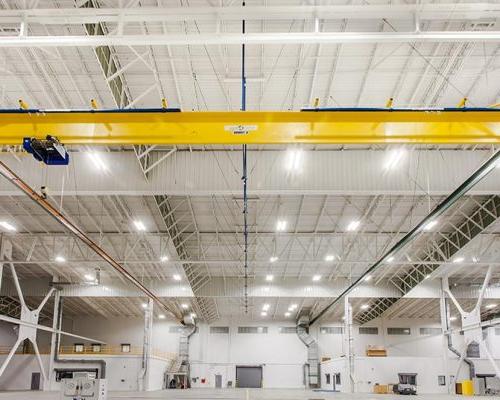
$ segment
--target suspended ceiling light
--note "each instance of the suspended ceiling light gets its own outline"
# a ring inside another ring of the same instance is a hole
[[[266,317],[268,315],[267,312],[263,311],[261,312],[261,316]]]
[[[429,231],[431,230],[437,225],[438,221],[436,220],[430,220],[425,226],[424,224],[423,230],[425,231]]]
[[[139,231],[145,231],[146,229],[146,228],[143,222],[139,220],[134,220],[133,222],[135,226],[135,228]]]
[[[363,310],[367,310],[369,308],[369,304],[364,304],[359,307]]]
[[[367,282],[371,280],[373,278],[371,277],[373,276],[369,275],[365,277],[364,280],[365,281]]]
[[[268,304],[264,304],[262,308],[264,312],[265,311],[268,311],[270,307],[270,305]]]
[[[347,226],[347,230],[350,231],[354,231],[359,227],[360,223],[360,221],[358,220],[352,220]]]
[[[174,280],[177,281],[181,281],[182,278],[181,277],[179,274],[174,274],[173,277]]]
[[[85,274],[84,276],[85,280],[90,281],[95,281],[95,277],[93,275],[89,274]]]
[[[286,169],[291,172],[295,172],[300,171],[302,165],[303,159],[303,153],[302,149],[289,149],[287,150],[286,159]]]
[[[289,308],[288,307],[288,311],[293,311],[297,309],[298,307],[298,305],[296,304],[291,304]]]
[[[142,308],[146,309],[148,306],[148,304],[146,303],[142,303]]]
[[[335,258],[334,255],[329,254],[325,256],[325,260],[326,262],[330,262],[334,261]]]
[[[278,259],[278,257],[276,256],[271,256],[269,260],[272,264],[273,263],[277,261]]]
[[[67,261],[66,260],[65,257],[61,256],[62,255],[57,255],[54,260],[59,263],[63,263]]]
[[[315,281],[316,282],[321,280],[321,275],[315,275],[312,277],[312,281]]]
[[[89,157],[96,169],[97,169],[104,172],[108,170],[108,168],[106,164],[103,160],[101,156],[98,152],[91,151],[87,153]]]
[[[159,317],[159,319],[165,319],[165,315],[164,314],[160,314]]]
[[[454,263],[460,263],[464,261],[464,257],[458,257],[454,259],[453,262]]]
[[[169,258],[167,257],[169,256],[164,255],[162,257],[161,255],[160,261],[163,262],[167,262]]]
[[[387,262],[390,263],[392,263],[394,261],[394,257],[392,256],[388,258],[387,257]]]
[[[451,321],[456,321],[457,319],[457,317],[453,316],[452,316],[448,319]]]
[[[390,170],[395,169],[400,162],[406,154],[406,150],[404,149],[395,149],[391,151],[388,153],[384,166],[385,171],[386,170]]]
[[[6,221],[0,221],[0,226],[6,230],[9,231],[16,231],[16,229],[13,225]]]
[[[285,231],[287,226],[287,221],[285,220],[278,220],[276,226],[276,230],[279,231]]]
[[[267,276],[266,274],[265,280],[269,282],[273,281],[274,279],[274,275],[270,274],[268,274]]]
[[[181,308],[186,309],[190,308],[189,307],[189,305],[185,303],[183,303],[182,305],[181,303]]]
[[[291,315],[291,313],[289,312],[285,312],[284,315],[286,317],[290,317]]]

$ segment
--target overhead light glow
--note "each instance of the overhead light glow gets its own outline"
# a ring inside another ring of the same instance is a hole
[[[298,305],[296,304],[292,304],[288,309],[288,311],[293,311],[297,309],[298,307]]]
[[[89,281],[93,281],[95,280],[94,276],[93,276],[90,274],[85,274],[84,276],[85,280]]]
[[[0,221],[0,226],[6,230],[9,231],[16,231],[16,229],[13,225],[6,221]]]
[[[312,281],[320,281],[321,279],[321,275],[315,275],[312,277]]]
[[[384,165],[384,169],[389,170],[395,169],[405,155],[407,150],[403,149],[396,149],[391,151],[390,151],[387,157]]]
[[[190,308],[189,307],[189,305],[185,303],[183,303],[182,305],[181,303],[181,308],[186,309]]]
[[[479,262],[479,261],[478,257],[474,256],[472,258],[472,262],[475,263]]]
[[[388,258],[387,261],[388,263],[392,263],[394,261],[394,257],[392,256]]]
[[[276,224],[276,230],[279,231],[285,231],[287,226],[287,221],[285,220],[278,220]]]
[[[160,258],[161,262],[165,262],[168,261],[169,257],[168,259],[168,256],[164,255]]]
[[[430,275],[427,275],[423,278],[425,279],[429,279],[430,277]]]
[[[197,317],[195,313],[192,313],[190,314],[191,318],[196,318]]]
[[[334,255],[331,255],[329,254],[325,256],[325,261],[328,262],[334,261],[335,258]]]
[[[491,303],[487,305],[486,306],[487,309],[492,309],[496,307],[497,305],[498,304]]]
[[[268,274],[267,276],[266,274],[265,280],[269,282],[273,281],[274,279],[274,275],[270,274]]]
[[[107,166],[104,162],[101,156],[98,152],[97,152],[92,151],[87,153],[93,164],[96,168],[97,169],[104,172],[108,170]]]
[[[133,222],[135,226],[138,231],[145,231],[146,229],[146,228],[143,222],[139,220],[134,220]]]
[[[365,277],[364,281],[368,282],[369,281],[373,278],[371,277],[373,276],[369,275]]]
[[[438,221],[436,220],[430,220],[425,226],[424,224],[423,230],[425,231],[429,231],[431,230],[437,225]]]
[[[66,260],[63,256],[59,255],[58,254],[55,258],[55,261],[59,263],[64,263]]]
[[[110,290],[109,287],[105,286],[102,288],[106,291],[109,291]]]
[[[458,257],[454,259],[453,262],[454,263],[460,263],[464,261],[464,257]]]
[[[277,261],[278,259],[278,257],[276,256],[271,256],[269,260],[272,264],[273,263]]]
[[[451,321],[456,321],[457,319],[457,317],[453,316],[452,316],[448,319]]]
[[[300,171],[303,159],[303,151],[300,149],[289,149],[288,151],[287,149],[286,160],[286,170],[291,171],[295,172]]]
[[[266,317],[268,315],[267,312],[263,311],[262,313],[261,311],[261,316]]]
[[[360,221],[358,220],[353,220],[348,224],[347,229],[349,231],[354,231],[359,227],[360,223]]]
[[[160,314],[159,317],[159,319],[165,319],[165,315],[164,314]]]
[[[148,306],[148,304],[146,303],[142,303],[142,308],[146,309]]]
[[[362,310],[366,310],[370,307],[369,306],[368,304],[365,304],[361,305],[361,307]]]
[[[268,304],[264,304],[262,308],[264,312],[265,311],[268,311],[270,307],[270,305]]]
[[[179,274],[174,274],[173,277],[174,280],[177,281],[181,281],[182,278],[181,277]]]
[[[289,312],[285,312],[284,315],[286,317],[290,317],[291,313]]]

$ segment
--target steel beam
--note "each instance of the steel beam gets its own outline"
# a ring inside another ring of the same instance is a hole
[[[48,134],[58,137],[64,144],[136,144],[163,144],[167,145],[184,144],[281,144],[300,143],[323,144],[389,144],[394,143],[463,144],[500,144],[500,109],[471,109],[388,110],[384,109],[339,109],[317,112],[172,112],[164,109],[145,110],[61,111],[26,110],[0,110],[0,145],[20,145],[24,136],[43,138]]]

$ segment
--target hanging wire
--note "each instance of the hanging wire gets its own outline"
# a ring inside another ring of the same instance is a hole
[[[245,314],[248,314],[248,208],[247,185],[248,178],[247,173],[247,145],[243,144],[242,148],[243,156],[243,172],[242,176],[243,186],[243,205],[244,227],[244,300]],[[243,42],[242,47],[242,66],[241,70],[242,86],[241,111],[246,111],[246,85],[245,62],[245,45]],[[245,34],[245,19],[242,22],[242,33]],[[245,1],[243,1],[241,6],[245,7]]]

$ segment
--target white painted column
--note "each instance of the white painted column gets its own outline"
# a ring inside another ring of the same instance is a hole
[[[144,314],[144,329],[143,346],[142,369],[142,386],[141,390],[145,391],[150,390],[150,377],[151,373],[150,366],[150,361],[152,354],[152,341],[153,319],[153,311],[154,303],[152,299],[149,299]]]
[[[12,245],[10,241],[5,238],[5,235],[2,234],[0,237],[0,290],[1,290],[3,274],[4,261],[13,259],[12,258]]]
[[[345,346],[346,368],[348,376],[343,379],[343,382],[346,382],[347,386],[347,392],[352,393],[354,392],[354,352],[353,347],[352,324],[352,308],[349,301],[349,297],[345,295],[344,300],[344,330]]]
[[[48,391],[52,389],[53,382],[56,380],[55,365],[54,359],[55,355],[58,350],[56,347],[57,338],[58,334],[55,332],[58,328],[59,316],[60,290],[56,290],[54,297],[53,320],[52,327],[54,331],[51,335],[51,340],[49,360],[49,365],[48,378],[47,382],[44,382],[43,389],[44,391]],[[58,278],[54,276],[52,281],[57,282]]]
[[[443,363],[445,375],[447,390],[448,394],[454,393],[451,389],[451,385],[452,383],[450,377],[449,358],[448,339],[445,333],[449,328],[449,306],[446,301],[445,292],[443,289],[443,283],[442,281],[440,292],[440,312],[441,328],[443,333],[442,338],[442,349]]]

